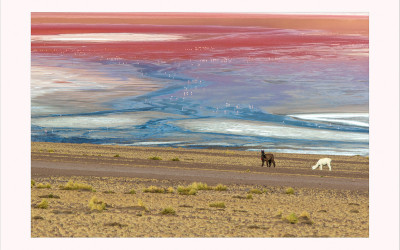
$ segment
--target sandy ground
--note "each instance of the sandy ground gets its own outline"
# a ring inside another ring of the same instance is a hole
[[[259,152],[207,149],[188,149],[111,146],[78,144],[32,143],[32,180],[36,182],[32,187],[31,199],[32,205],[32,237],[369,237],[369,158],[359,156],[332,156],[332,170],[311,170],[311,165],[315,164],[318,159],[327,156],[315,155],[285,154],[274,153],[277,164],[276,168],[261,167]],[[226,186],[226,191],[208,190],[198,190],[196,195],[181,195],[177,190],[179,185],[186,186],[194,182],[203,182],[214,188],[220,183]],[[95,191],[65,190],[61,188],[70,180],[92,186]],[[105,211],[91,210],[88,204],[93,196],[107,204]],[[143,190],[151,186],[170,189],[171,193],[150,193]],[[292,213],[296,214],[298,222],[293,225],[284,219]],[[159,212],[168,207],[172,207],[176,215],[164,215]],[[41,209],[36,206],[44,199],[48,200],[48,209]],[[226,206],[222,208],[211,207],[210,203],[221,202]],[[258,189],[262,193],[248,196],[251,189]],[[38,188],[39,183],[49,183],[51,188]],[[285,194],[288,187],[294,188],[294,194]],[[51,194],[59,198],[42,198]],[[126,194],[132,189],[136,190],[135,194]],[[161,160],[148,159],[157,155]],[[180,161],[171,161],[174,157]]]

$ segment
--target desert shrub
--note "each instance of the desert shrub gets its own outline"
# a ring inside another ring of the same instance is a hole
[[[143,192],[148,193],[146,192],[151,193],[164,193],[167,191],[163,188],[162,188],[154,186],[150,186],[150,187],[143,189]]]
[[[315,223],[311,220],[310,215],[308,212],[304,211],[300,214],[299,218],[301,222],[302,223],[311,225]]]
[[[172,161],[179,161],[181,160],[177,157],[175,157],[170,160]]]
[[[285,193],[291,195],[289,194],[294,194],[294,189],[290,187],[286,189],[285,192]]]
[[[141,199],[138,199],[138,203],[137,203],[139,207],[142,207],[146,212],[149,211],[149,210],[145,204]]]
[[[214,190],[219,191],[226,191],[227,190],[227,186],[226,186],[222,184],[218,184],[214,189]]]
[[[136,194],[136,193],[135,189],[131,189],[128,193],[127,191],[127,194]]]
[[[95,191],[92,187],[92,186],[85,184],[80,183],[76,183],[71,180],[64,186],[59,187],[63,190],[82,190]]]
[[[296,224],[298,222],[298,218],[296,214],[294,213],[292,213],[290,214],[284,218],[284,220],[292,224]]]
[[[49,149],[48,152],[50,153],[54,153],[54,150],[53,149]]]
[[[52,198],[59,199],[60,197],[61,196],[50,194],[48,195],[38,196],[41,198]]]
[[[283,214],[282,210],[279,210],[276,215],[275,217],[278,218],[282,218],[283,220]]]
[[[175,210],[171,207],[166,207],[168,208],[164,208],[161,212],[161,214],[166,215],[174,215],[176,214]]]
[[[106,203],[102,202],[104,201],[99,201],[96,196],[93,196],[89,202],[88,207],[92,210],[102,211],[106,209]]]
[[[246,197],[246,199],[253,199],[253,198],[252,194],[248,194]]]
[[[190,186],[195,189],[200,190],[209,190],[213,188],[209,187],[208,186],[206,183],[199,182],[193,182]]]
[[[40,220],[38,219],[42,220],[45,219],[41,216],[34,216],[33,219],[36,220]]]
[[[36,188],[51,188],[51,185],[49,183],[43,184],[44,183],[40,183],[36,185]]]
[[[169,188],[165,191],[168,193],[174,193],[175,191],[173,187],[167,187]]]
[[[112,157],[121,157],[119,156],[121,155],[117,154]]]
[[[359,213],[359,210],[355,209],[350,210],[351,213]]]
[[[209,206],[212,207],[221,208],[225,208],[226,207],[224,202],[217,202],[213,203],[210,203]]]
[[[250,194],[262,194],[262,191],[258,189],[252,189],[247,192]]]
[[[42,199],[42,200],[37,206],[37,208],[43,209],[47,209],[48,207],[48,201],[46,199]]]
[[[157,156],[153,156],[155,157],[149,157],[149,159],[154,160],[162,160],[162,158]]]
[[[182,195],[196,195],[197,193],[197,189],[193,188],[194,187],[188,186],[187,187],[181,186],[179,185],[177,189],[178,193]]]
[[[33,180],[31,180],[31,188],[36,185],[36,182]]]

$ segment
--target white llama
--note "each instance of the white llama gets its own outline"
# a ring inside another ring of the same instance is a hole
[[[318,168],[319,165],[320,170],[322,170],[322,166],[325,165],[327,165],[329,167],[329,171],[331,171],[331,167],[330,162],[331,164],[331,159],[329,158],[323,158],[319,160],[318,160],[317,164],[313,166],[312,167],[313,170],[317,168]]]

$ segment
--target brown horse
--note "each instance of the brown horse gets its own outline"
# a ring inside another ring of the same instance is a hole
[[[264,150],[261,150],[261,158],[262,164],[261,168],[262,167],[264,166],[264,162],[266,162],[266,166],[271,167],[272,163],[275,169],[275,166],[274,155],[270,153],[265,154]]]

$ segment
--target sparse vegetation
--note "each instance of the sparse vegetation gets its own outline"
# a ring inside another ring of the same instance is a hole
[[[177,157],[175,157],[170,160],[172,161],[179,161],[181,160]]]
[[[112,157],[121,157],[119,156],[121,155],[117,154]]]
[[[149,159],[154,160],[162,160],[162,158],[157,156],[153,156],[155,157],[149,157]]]
[[[103,193],[108,194],[114,194],[115,192],[111,190],[106,190],[108,191],[104,191]]]
[[[252,189],[247,192],[250,194],[262,194],[263,192],[261,190],[257,189]]]
[[[36,182],[33,180],[31,180],[31,188],[36,185]]]
[[[60,199],[60,196],[51,194],[47,195],[39,196],[41,198],[49,198]]]
[[[127,191],[127,194],[136,194],[136,193],[135,189],[131,189],[128,193]]]
[[[224,202],[217,202],[213,203],[210,203],[209,206],[212,207],[221,208],[225,208],[226,207]]]
[[[162,188],[154,186],[150,186],[150,187],[143,189],[143,192],[148,193],[164,193],[167,191],[163,188]]]
[[[50,189],[51,187],[52,186],[48,183],[44,184],[42,183],[37,184],[35,187],[41,189],[42,188],[46,188]]]
[[[304,211],[300,214],[299,218],[300,222],[304,224],[308,224],[311,225],[315,223],[311,220],[310,215],[308,212]]]
[[[285,192],[285,193],[290,195],[293,194],[294,194],[294,189],[290,187],[286,189]]]
[[[106,209],[106,203],[102,202],[104,201],[99,201],[96,196],[93,196],[90,200],[88,205],[91,211],[92,210],[100,211],[100,212]]]
[[[182,195],[196,195],[197,193],[197,189],[196,189],[191,186],[184,187],[184,186],[179,185],[177,189],[178,193]]]
[[[219,191],[227,191],[227,186],[226,186],[222,184],[218,184],[214,189],[214,190]]]
[[[213,188],[209,187],[208,186],[206,183],[199,182],[193,182],[190,186],[195,189],[200,190],[210,190]]]
[[[298,218],[296,214],[294,213],[292,213],[290,214],[283,219],[291,224],[296,224],[298,222]]]
[[[253,199],[253,198],[252,194],[248,194],[246,197],[246,199]]]
[[[138,206],[143,208],[145,211],[149,211],[149,210],[145,204],[141,199],[139,199],[137,205],[138,203]]]
[[[42,199],[42,200],[37,206],[37,208],[43,209],[47,209],[48,207],[48,203],[47,199]]]
[[[351,213],[359,213],[359,210],[355,209],[350,210]]]
[[[54,153],[54,150],[53,149],[49,149],[48,152],[50,153]]]
[[[171,207],[166,207],[168,208],[164,208],[161,212],[161,214],[166,215],[174,215],[176,214],[175,210]]]
[[[167,187],[169,188],[165,191],[168,193],[175,193],[175,189],[172,187]]]
[[[85,184],[80,183],[76,183],[71,180],[64,186],[59,187],[63,190],[82,190],[91,191],[95,191],[92,187],[92,186]]]
[[[42,220],[45,219],[41,216],[34,216],[33,219],[36,220]]]

